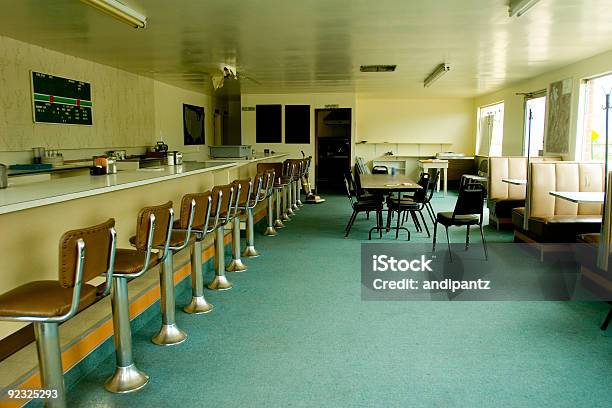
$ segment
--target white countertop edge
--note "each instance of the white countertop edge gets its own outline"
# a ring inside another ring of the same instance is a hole
[[[220,165],[215,167],[205,168],[177,174],[165,175],[142,180],[124,183],[111,186],[71,193],[64,194],[50,197],[11,204],[0,207],[0,214],[4,214],[27,209],[78,199],[131,188],[152,184],[162,181],[166,181],[170,180],[218,170],[234,167],[236,163],[231,163]]]

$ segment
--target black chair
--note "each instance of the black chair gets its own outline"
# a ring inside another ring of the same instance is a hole
[[[378,166],[374,166],[372,170],[372,174],[389,174],[389,171],[387,167],[385,166],[380,165]]]
[[[400,229],[407,230],[409,240],[410,234],[409,230],[401,226],[404,223],[406,214],[410,214],[416,227],[418,232],[422,230],[419,222],[416,216],[416,212],[420,213],[429,237],[430,235],[429,230],[423,216],[420,212],[424,206],[428,191],[428,187],[430,182],[430,175],[427,173],[422,173],[418,182],[422,189],[417,189],[411,197],[402,197],[400,193],[396,193],[398,196],[390,195],[387,199],[388,216],[387,219],[387,230],[391,230],[391,222],[394,212],[397,212],[398,218],[397,217],[396,233],[396,239],[398,238]]]
[[[481,183],[461,182],[458,198],[453,212],[439,212],[434,223],[433,252],[435,252],[437,229],[438,224],[442,224],[445,227],[450,258],[452,262],[452,254],[448,230],[449,226],[467,226],[466,237],[466,251],[469,247],[469,242],[470,226],[475,225],[479,226],[485,254],[485,259],[488,259],[487,247],[483,229],[483,214],[484,200],[486,196],[486,190]]]
[[[353,212],[345,229],[345,237],[348,237],[353,224],[357,216],[361,212],[367,212],[374,211],[376,214],[377,227],[381,227],[382,223],[382,215],[383,201],[380,199],[375,199],[361,200],[357,199],[354,192],[355,190],[350,170],[344,173],[344,181],[349,201],[350,201]],[[382,237],[382,231],[380,233]]]

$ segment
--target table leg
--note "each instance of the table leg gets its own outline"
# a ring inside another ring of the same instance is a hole
[[[446,198],[447,194],[447,180],[448,182],[447,175],[447,168],[445,168],[443,169],[444,177],[444,195]]]

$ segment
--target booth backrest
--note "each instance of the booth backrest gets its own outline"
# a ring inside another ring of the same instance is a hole
[[[526,187],[523,185],[515,185],[503,182],[502,179],[527,179],[527,157],[521,156],[507,156],[503,157],[489,157],[489,169],[488,173],[489,181],[489,200],[524,200],[526,196]],[[561,157],[532,157],[530,162],[553,161],[560,161]]]
[[[604,164],[597,162],[580,162],[558,161],[548,162],[531,162],[530,180],[528,185],[529,193],[529,217],[549,217],[561,215],[601,215],[602,205],[598,204],[577,204],[550,195],[550,191],[578,192],[601,192],[604,188]]]

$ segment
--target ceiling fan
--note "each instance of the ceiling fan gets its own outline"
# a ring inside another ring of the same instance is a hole
[[[236,70],[235,66],[227,65],[223,65],[219,70],[215,72],[210,74],[214,90],[217,90],[223,87],[225,80],[240,80],[242,79],[249,80],[261,86],[261,83],[253,78],[248,76],[243,73]]]

